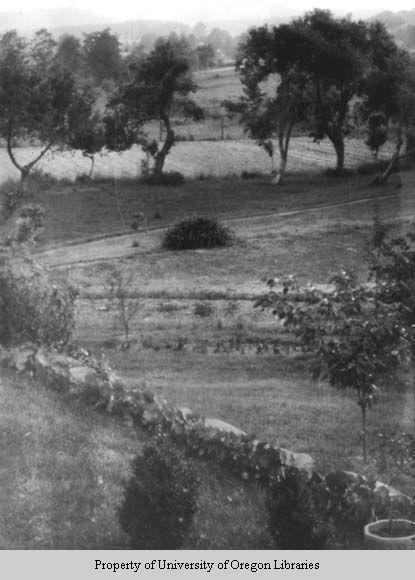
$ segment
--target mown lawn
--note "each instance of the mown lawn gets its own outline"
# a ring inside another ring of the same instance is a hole
[[[251,297],[265,291],[264,279],[294,273],[303,282],[324,283],[342,267],[354,268],[362,280],[366,278],[368,252],[374,216],[389,223],[398,231],[402,223],[409,223],[415,212],[412,190],[415,174],[408,173],[400,192],[391,185],[381,190],[355,182],[316,177],[297,176],[277,191],[266,180],[218,179],[189,181],[179,188],[157,188],[121,182],[116,192],[106,183],[90,187],[52,186],[33,194],[47,208],[47,220],[41,247],[119,231],[121,215],[127,232],[133,212],[144,210],[151,218],[149,227],[163,227],[193,213],[214,214],[231,226],[238,239],[233,247],[209,251],[169,252],[160,249],[162,230],[139,234],[139,245],[127,259],[104,260],[113,241],[104,242],[96,263],[54,271],[53,275],[78,283],[81,289],[75,338],[98,353],[105,352],[119,373],[178,404],[233,423],[248,432],[293,450],[311,453],[322,471],[338,467],[360,470],[360,414],[352,395],[311,381],[304,361],[256,347],[276,335],[276,324],[272,317],[254,310]],[[8,538],[16,547],[126,547],[126,542],[113,516],[121,496],[121,480],[136,449],[144,439],[106,418],[73,409],[68,414],[57,399],[25,385],[4,396],[8,417],[2,421],[5,440],[14,452],[4,457],[5,473],[10,479],[1,498]],[[201,465],[203,483],[198,514],[186,547],[215,548],[267,548],[262,502],[254,491],[242,487],[222,474]],[[369,452],[375,448],[377,434],[396,427],[412,430],[415,417],[410,376],[385,385],[378,404],[369,414]],[[107,303],[106,276],[113,267],[135,272],[135,280],[128,290],[140,306],[131,326],[131,347],[121,351],[122,334]],[[370,202],[276,218],[259,216],[269,213],[309,208],[321,204],[349,201],[370,196]],[[376,475],[410,493],[414,482],[385,471]],[[211,313],[203,317],[196,315],[197,303],[209,304]],[[238,339],[243,348],[227,348],[230,339]],[[60,530],[61,512],[71,525]],[[68,490],[68,472],[74,479]],[[65,496],[75,493],[70,503]],[[70,258],[70,245],[64,249]],[[99,476],[105,482],[97,487]]]
[[[127,353],[113,349],[106,349],[107,354],[116,366],[121,369],[132,384],[145,382],[148,388],[176,404],[187,406],[205,415],[227,421],[262,439],[292,450],[309,453],[315,458],[318,469],[325,473],[336,468],[349,469],[361,469],[361,421],[360,410],[351,392],[341,392],[323,382],[317,383],[311,380],[305,359],[293,359],[269,353],[257,354],[252,352],[205,353],[184,351],[160,349],[141,343]],[[393,383],[385,382],[377,404],[368,412],[369,452],[373,454],[378,444],[378,432],[386,433],[397,427],[410,433],[415,421],[415,411],[411,389],[397,379]],[[415,482],[393,476],[393,482],[387,473],[377,474],[395,485],[404,485],[408,493]]]
[[[147,435],[115,420],[83,408],[57,394],[45,391],[41,385],[12,374],[2,372],[0,391],[2,403],[0,410],[0,548],[15,549],[123,549],[129,547],[128,539],[118,525],[117,507],[122,500],[122,480],[129,476],[130,461],[148,439]],[[201,482],[197,512],[192,529],[184,547],[190,549],[257,549],[270,547],[268,535],[265,530],[265,515],[260,494],[255,489],[241,485],[209,465],[196,463]]]
[[[57,183],[43,178],[36,178],[32,183],[28,200],[38,202],[45,208],[47,219],[39,241],[41,246],[97,236],[103,236],[115,233],[133,233],[131,227],[136,211],[145,214],[149,229],[164,227],[189,216],[197,214],[218,216],[222,219],[247,218],[257,215],[303,209],[329,203],[346,202],[365,197],[375,198],[380,195],[399,194],[395,200],[394,213],[400,210],[400,200],[410,199],[415,179],[412,173],[405,174],[405,186],[397,193],[393,183],[380,189],[369,186],[370,178],[356,175],[344,180],[325,176],[320,173],[294,173],[289,176],[285,185],[278,187],[272,185],[268,176],[248,180],[235,176],[227,178],[189,179],[180,187],[149,186],[131,179],[106,180],[82,184]],[[1,200],[7,192],[8,186],[1,187]],[[138,228],[144,232],[144,224],[140,223]]]
[[[363,281],[367,275],[369,249],[374,217],[390,223],[396,232],[414,216],[413,202],[405,189],[396,197],[276,219],[268,218],[230,222],[237,235],[237,242],[232,248],[204,251],[176,252],[161,251],[155,234],[150,244],[127,259],[99,263],[71,269],[69,278],[81,284],[83,299],[79,302],[77,339],[97,351],[104,350],[119,370],[133,382],[145,381],[150,389],[162,394],[173,402],[190,407],[204,414],[226,420],[259,437],[271,440],[284,447],[312,454],[323,471],[338,467],[360,470],[360,414],[352,393],[341,393],[322,383],[317,385],[311,381],[305,363],[270,351],[256,352],[257,346],[277,335],[277,325],[270,314],[262,314],[253,308],[252,297],[267,290],[263,281],[270,277],[294,274],[301,282],[325,283],[343,267],[353,269]],[[409,378],[398,384],[386,384],[378,403],[371,412],[369,418],[370,444],[374,450],[378,433],[398,427],[404,430],[412,429],[415,416]],[[136,273],[129,290],[134,300],[139,300],[138,313],[131,322],[131,348],[121,352],[122,333],[120,327],[114,327],[114,313],[107,307],[105,278],[114,266]],[[334,182],[331,200],[341,199],[343,183]],[[210,313],[203,318],[195,313],[199,303],[209,306]],[[382,478],[405,487],[407,482],[384,472]],[[242,349],[228,347],[230,339],[242,342]],[[309,194],[317,199],[324,194],[322,188]],[[296,193],[294,197],[304,204],[307,197],[303,189],[303,197]],[[325,200],[330,199],[327,187]]]
[[[150,186],[129,181],[118,181],[115,187],[110,181],[86,186],[52,185],[46,188],[35,188],[33,198],[45,208],[47,218],[44,231],[39,240],[40,244],[58,243],[80,238],[124,232],[132,233],[131,224],[134,220],[134,214],[140,210],[147,218],[149,228],[160,228],[195,214],[202,215],[217,215],[223,219],[284,211],[340,199],[347,200],[345,187],[335,182],[328,188],[324,178],[318,178],[314,184],[312,178],[309,183],[307,196],[304,196],[304,181],[295,179],[283,189],[277,190],[265,179],[244,180],[239,178],[225,179],[211,179],[202,180],[189,180],[179,187]],[[139,224],[140,230],[144,230],[144,224]]]

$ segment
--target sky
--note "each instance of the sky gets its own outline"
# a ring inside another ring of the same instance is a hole
[[[89,10],[116,21],[131,19],[150,19],[195,22],[199,20],[206,21],[218,19],[230,19],[259,18],[282,15],[295,11],[302,12],[313,9],[314,7],[327,8],[337,13],[356,12],[362,16],[367,12],[375,13],[386,9],[395,11],[402,10],[412,10],[415,6],[415,0],[395,0],[392,5],[390,0],[349,0],[345,2],[341,0],[298,0],[294,1],[284,0],[158,0],[151,2],[144,0],[0,0],[0,11],[28,11],[46,8],[66,7],[71,6]]]

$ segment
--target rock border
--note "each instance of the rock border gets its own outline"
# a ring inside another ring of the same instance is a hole
[[[358,491],[363,485],[368,489],[369,483],[364,477],[353,472],[338,470],[323,477],[316,472],[313,458],[305,453],[296,453],[253,438],[237,427],[218,419],[204,417],[194,413],[188,408],[169,405],[166,400],[156,396],[145,388],[130,387],[108,364],[106,360],[96,360],[86,349],[73,347],[65,354],[28,343],[9,349],[0,349],[0,366],[29,375],[51,390],[67,394],[80,402],[102,412],[117,416],[131,425],[151,431],[161,430],[168,433],[174,442],[185,447],[188,452],[197,457],[213,461],[245,481],[253,481],[266,488],[289,467],[306,472],[310,478],[315,478],[326,483],[329,490],[338,497],[352,493],[356,505],[360,499]],[[386,495],[390,500],[390,506],[394,513],[404,516],[410,512],[411,499],[398,490],[377,481],[372,489],[381,504]]]

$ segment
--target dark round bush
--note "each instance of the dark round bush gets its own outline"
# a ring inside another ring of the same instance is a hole
[[[329,538],[330,531],[326,519],[327,499],[324,486],[309,479],[307,474],[293,468],[286,468],[284,476],[273,483],[267,498],[268,520],[268,528],[278,549],[324,549]]]
[[[182,250],[204,248],[208,249],[216,247],[227,246],[232,243],[232,233],[213,218],[195,217],[183,221],[170,228],[166,234],[163,241],[163,248],[171,250]]]
[[[177,171],[170,171],[156,174],[152,174],[148,176],[143,179],[144,183],[148,185],[178,186],[183,184],[185,180],[183,174]]]
[[[135,458],[132,463],[133,474],[129,481],[125,483],[124,499],[119,511],[119,519],[122,529],[129,535],[132,549],[176,549],[180,548],[191,526],[193,517],[196,511],[196,497],[198,485],[198,481],[194,471],[191,466],[175,448],[164,442],[157,445],[145,445],[143,453]]]

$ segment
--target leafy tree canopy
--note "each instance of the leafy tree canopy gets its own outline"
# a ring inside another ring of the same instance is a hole
[[[23,180],[34,166],[51,148],[66,144],[71,133],[77,130],[80,109],[85,109],[86,103],[83,95],[77,90],[74,78],[61,66],[57,57],[56,44],[51,35],[45,30],[39,30],[29,41],[18,35],[16,31],[7,32],[0,39],[0,135],[6,142],[7,151],[12,162],[20,172]],[[22,139],[41,143],[41,148],[37,156],[28,163],[24,164],[16,158],[15,147]]]
[[[276,125],[286,124],[287,112],[293,122],[301,122],[305,117],[311,121],[310,132],[316,141],[326,137],[334,144],[337,160],[337,172],[343,172],[345,157],[344,139],[352,127],[351,106],[356,99],[364,98],[371,83],[379,83],[382,71],[386,71],[386,78],[381,82],[386,92],[387,80],[394,73],[391,67],[387,68],[385,64],[396,59],[400,51],[381,23],[368,23],[347,18],[336,18],[327,10],[314,10],[291,22],[271,29],[263,27],[251,30],[241,44],[237,63],[249,102],[258,108],[260,118],[264,99],[259,84],[270,75],[277,73],[281,79],[282,89],[277,89]],[[296,85],[294,100],[287,89],[288,78],[290,86]],[[388,99],[386,93],[379,93],[379,98],[382,102]],[[287,101],[281,109],[281,100]],[[294,110],[289,109],[295,102]]]
[[[160,38],[156,43],[154,49],[147,55],[130,64],[128,72],[128,79],[121,87],[111,103],[112,113],[106,118],[107,130],[107,146],[118,151],[128,148],[134,143],[139,142],[147,153],[154,159],[154,173],[161,173],[166,157],[175,141],[175,136],[171,123],[171,116],[178,106],[197,115],[201,112],[198,108],[189,106],[188,94],[197,90],[191,75],[189,62],[182,41],[178,44],[175,40]],[[151,120],[159,120],[164,126],[166,137],[162,145],[148,138],[144,131],[144,125]]]
[[[105,30],[84,35],[82,47],[86,64],[91,75],[99,82],[106,80],[115,80],[119,79],[122,69],[121,45],[117,35],[111,33],[108,27]]]

